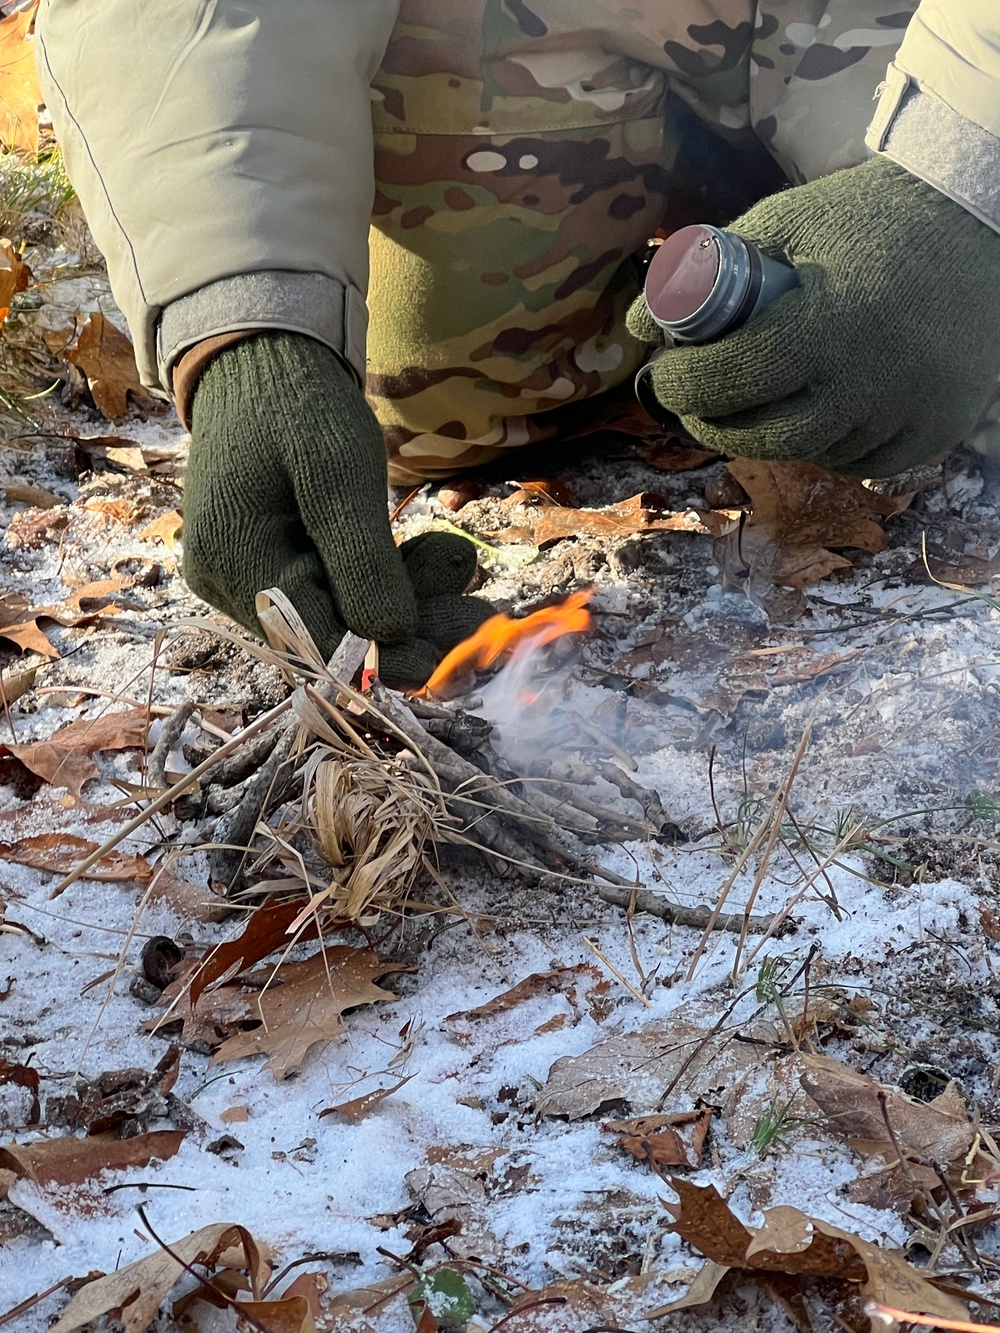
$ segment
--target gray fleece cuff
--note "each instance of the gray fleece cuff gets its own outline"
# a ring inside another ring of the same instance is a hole
[[[880,94],[878,108],[866,137],[867,144],[949,196],[991,228],[1000,232],[1000,140],[974,121],[963,116],[931,92],[921,90],[905,72],[891,64]]]
[[[329,346],[347,361],[364,385],[367,308],[360,292],[323,274],[274,270],[241,274],[219,279],[165,306],[161,313],[157,333],[157,358],[161,383],[169,386],[172,366],[187,349],[210,337],[229,332],[251,329],[282,329],[306,334]]]

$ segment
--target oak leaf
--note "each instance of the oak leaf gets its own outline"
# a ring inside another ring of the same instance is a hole
[[[100,771],[91,756],[96,752],[145,747],[149,716],[145,708],[135,708],[117,712],[107,712],[95,719],[81,719],[57,730],[48,740],[7,746],[6,750],[20,760],[26,767],[52,785],[66,788],[79,798],[84,784],[92,778],[100,776]]]
[[[35,156],[39,143],[39,108],[43,100],[39,83],[33,43],[28,36],[34,17],[34,7],[26,11],[9,15],[0,22],[0,146],[4,151],[19,150]]]
[[[126,335],[101,313],[94,313],[87,318],[74,343],[65,353],[67,359],[86,375],[94,403],[107,419],[115,420],[126,416],[128,395],[132,394],[147,402],[151,399],[139,380],[132,344]]]
[[[115,1312],[122,1322],[124,1333],[144,1333],[175,1283],[185,1275],[186,1269],[196,1265],[212,1269],[219,1267],[247,1270],[256,1295],[269,1272],[255,1240],[244,1227],[231,1223],[216,1223],[169,1243],[169,1253],[162,1249],[117,1271],[88,1283],[75,1294],[49,1333],[71,1333],[103,1315]]]
[[[111,1131],[82,1138],[66,1137],[45,1139],[23,1145],[11,1143],[0,1146],[0,1169],[13,1171],[18,1177],[43,1185],[63,1186],[82,1183],[106,1170],[132,1169],[147,1166],[152,1160],[169,1160],[178,1150],[188,1130],[159,1130],[120,1139]]]
[[[753,513],[740,538],[741,555],[752,571],[756,563],[766,562],[768,579],[774,584],[799,589],[840,568],[850,567],[850,561],[828,548],[856,548],[874,554],[884,550],[887,538],[880,521],[906,510],[913,493],[891,497],[875,493],[853,478],[835,475],[809,463],[735,459],[726,466],[750,497]]]
[[[961,1318],[967,1314],[966,1304],[909,1264],[903,1251],[886,1249],[785,1205],[764,1211],[763,1226],[750,1229],[736,1217],[714,1186],[699,1187],[679,1177],[668,1180],[680,1199],[676,1205],[666,1205],[674,1220],[672,1230],[706,1257],[711,1268],[700,1294],[709,1300],[726,1268],[740,1270],[744,1277],[754,1277],[781,1302],[787,1313],[794,1309],[796,1326],[806,1331],[812,1327],[800,1287],[801,1279],[825,1278],[825,1292],[834,1309],[845,1306],[858,1296],[914,1311],[951,1318]],[[686,1298],[646,1313],[645,1319],[656,1319],[693,1302]]]
[[[356,950],[342,945],[326,948],[304,962],[286,963],[278,968],[272,985],[254,997],[253,1012],[262,1025],[252,1030],[235,1033],[226,1039],[213,1058],[213,1064],[253,1055],[267,1055],[267,1068],[280,1080],[298,1072],[311,1048],[339,1039],[343,1031],[342,1014],[350,1008],[396,997],[390,992],[374,984],[374,978],[403,969],[401,965],[381,962],[371,950]]]

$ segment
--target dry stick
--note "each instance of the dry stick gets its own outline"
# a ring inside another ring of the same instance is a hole
[[[718,913],[707,907],[691,907],[675,903],[650,890],[599,885],[597,889],[599,897],[607,903],[658,917],[669,924],[707,931],[739,932],[747,920],[749,933],[762,933],[772,929],[774,918],[767,915],[751,915],[748,919],[744,912]],[[787,931],[795,927],[789,923],[783,928]]]
[[[665,826],[673,824],[657,793],[640,785],[617,765],[608,761],[600,761],[595,766],[596,772],[606,781],[617,788],[622,796],[637,803],[643,811],[646,820],[655,827],[655,833],[661,832]]]
[[[388,696],[383,686],[373,686],[376,702],[389,719],[423,750],[441,782],[449,789],[448,807],[478,805],[472,798],[478,794],[494,803],[485,816],[480,808],[478,828],[490,836],[498,824],[504,835],[497,845],[487,836],[483,840],[489,850],[513,864],[552,876],[552,868],[527,861],[524,844],[516,844],[516,854],[511,852],[512,836],[502,829],[504,814],[509,814],[537,847],[561,859],[570,871],[564,878],[588,883],[605,903],[651,914],[673,924],[709,930],[740,930],[746,918],[744,913],[721,915],[721,902],[711,914],[707,908],[690,908],[672,902],[605,868],[580,857],[548,831],[552,824],[499,785],[483,788],[484,773],[425,732],[417,720]],[[751,931],[766,931],[774,923],[771,916],[750,917]],[[447,840],[485,849],[472,838],[449,832]],[[594,878],[604,879],[607,884],[593,884]]]
[[[50,898],[57,897],[86,873],[89,869],[156,814],[168,807],[178,797],[184,794],[220,761],[236,751],[244,742],[264,730],[291,708],[291,697],[258,718],[169,788],[83,860],[53,888]]]
[[[177,707],[166,721],[159,737],[150,754],[147,766],[147,784],[154,788],[165,787],[167,783],[165,766],[170,753],[178,742],[194,710],[194,703],[187,701]]]
[[[257,772],[250,778],[240,799],[219,821],[215,828],[213,841],[215,845],[209,855],[210,882],[222,884],[227,892],[238,886],[257,825],[268,805],[279,770],[287,761],[300,733],[301,725],[299,717],[294,717],[281,727],[271,753]],[[337,693],[341,687],[340,677],[349,681],[363,661],[369,646],[368,641],[347,633],[331,658],[327,669],[333,680],[320,687],[317,693]]]
[[[208,855],[210,884],[220,884],[225,893],[238,885],[257,825],[269,802],[280,769],[289,758],[297,737],[299,726],[297,719],[282,732],[268,758],[244,787],[238,801],[218,820],[213,833],[213,846]]]

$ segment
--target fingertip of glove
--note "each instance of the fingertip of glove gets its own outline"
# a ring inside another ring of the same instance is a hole
[[[390,689],[400,690],[415,689],[423,686],[434,672],[441,655],[432,643],[425,639],[417,638],[404,643],[380,646],[379,655],[379,678]]]
[[[640,294],[632,303],[626,315],[626,326],[630,334],[639,341],[648,344],[659,344],[664,342],[663,331],[653,318],[646,301],[644,295]]]
[[[436,596],[442,593],[463,593],[476,574],[477,562],[476,548],[470,540],[453,533],[430,532],[422,534],[403,543],[400,548],[405,570],[417,599]]]
[[[420,636],[433,643],[442,655],[475,633],[485,621],[497,614],[496,609],[488,602],[480,598],[450,594],[446,594],[422,601],[420,608]]]

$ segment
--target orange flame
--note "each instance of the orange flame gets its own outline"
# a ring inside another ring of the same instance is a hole
[[[502,614],[491,617],[472,635],[448,653],[421,692],[434,698],[457,677],[470,670],[480,670],[488,668],[523,643],[531,642],[532,646],[542,646],[566,634],[586,632],[592,625],[592,615],[585,607],[595,591],[591,588],[573,593],[558,605],[543,608],[521,619],[514,619]]]

